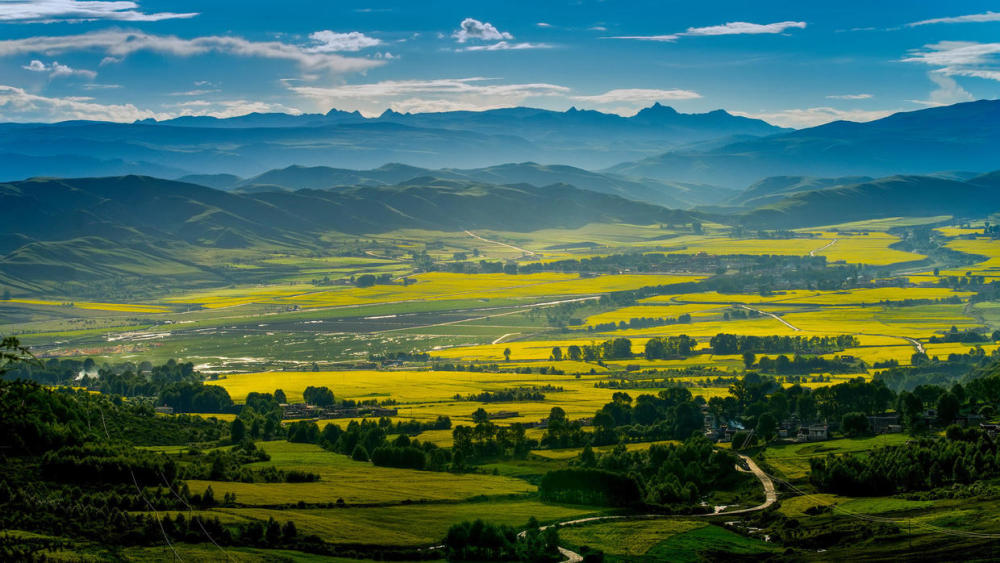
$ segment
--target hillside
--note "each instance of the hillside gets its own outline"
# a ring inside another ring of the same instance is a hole
[[[996,147],[1000,141],[1000,99],[971,102],[894,114],[885,118],[865,123],[839,121],[815,127],[767,137],[747,140],[708,150],[686,150],[666,153],[639,161],[623,163],[609,168],[608,172],[631,176],[660,178],[675,181],[694,181],[732,187],[743,186],[774,174],[831,177],[849,175],[884,176],[903,173],[926,174],[942,170],[990,170],[996,167]]]
[[[434,170],[393,163],[369,170],[351,170],[320,166],[314,167],[294,166],[269,171],[234,185],[239,192],[257,192],[281,189],[323,189],[341,186],[362,185],[374,186],[395,184],[422,177],[433,177],[438,179],[503,185],[512,184],[530,184],[537,187],[555,184],[567,184],[580,188],[673,208],[689,208],[700,204],[715,203],[733,195],[733,191],[715,186],[690,184],[641,178],[630,178],[614,175],[597,173],[566,165],[544,165],[525,161],[475,169],[446,168]]]
[[[257,193],[232,193],[193,184],[139,176],[104,178],[40,179],[0,184],[0,237],[5,255],[0,266],[0,274],[12,286],[25,289],[42,287],[61,281],[81,282],[135,276],[163,281],[169,273],[175,282],[205,283],[220,280],[229,274],[217,268],[204,248],[246,253],[256,249],[322,249],[321,235],[330,233],[367,234],[403,229],[458,231],[475,228],[511,231],[532,231],[544,228],[575,228],[594,222],[647,224],[661,222],[684,223],[692,217],[687,213],[561,184],[538,187],[525,184],[504,186],[422,177],[391,186],[357,186],[326,190],[269,191]]]
[[[749,227],[802,227],[898,216],[932,216],[949,214],[959,216],[981,216],[985,210],[990,211],[1000,208],[1000,190],[972,182],[963,182],[928,176],[910,176],[900,175],[854,184],[794,193],[775,203],[759,207],[740,216],[739,221]]]

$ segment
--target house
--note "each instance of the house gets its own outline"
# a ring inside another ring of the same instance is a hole
[[[829,438],[828,426],[824,424],[820,425],[810,425],[808,428],[808,441],[817,441],[828,440]]]
[[[808,442],[829,440],[829,435],[828,426],[824,424],[817,424],[806,427],[801,427],[798,431],[795,438],[795,442]]]
[[[1000,434],[1000,424],[988,423],[980,423],[979,426],[981,430],[987,433],[987,435],[993,438]]]
[[[488,414],[488,419],[491,420],[500,419],[515,418],[519,416],[519,412],[513,411],[499,411],[497,412]]]
[[[869,425],[873,433],[877,435],[889,433],[902,432],[902,427],[899,423],[899,416],[897,415],[881,414],[883,415],[868,416]]]

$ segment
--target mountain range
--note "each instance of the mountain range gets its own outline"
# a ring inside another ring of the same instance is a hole
[[[859,175],[876,177],[897,174],[926,174],[943,170],[968,170],[984,172],[1000,167],[1000,100],[977,101],[894,114],[881,119],[863,123],[838,121],[815,127],[727,144],[705,150],[675,150],[637,161],[618,164],[605,170],[619,175],[656,178],[740,188],[765,177],[779,175],[832,176]]]
[[[251,114],[234,118],[184,117],[160,122],[149,120],[127,123],[76,121],[48,124],[0,124],[0,179],[12,180],[41,175],[70,177],[87,175],[150,174],[163,177],[226,173],[248,176],[291,165],[374,168],[394,161],[422,167],[478,167],[529,160],[589,167],[606,167],[622,161],[656,155],[667,149],[696,143],[774,134],[784,130],[761,121],[732,115],[720,110],[702,114],[684,114],[657,104],[631,117],[573,109],[563,112],[529,108],[512,108],[475,112],[452,112],[413,114],[388,111],[375,118],[334,110],[322,115]]]
[[[543,165],[532,162],[512,163],[477,169],[430,169],[392,163],[370,170],[350,170],[323,166],[309,167],[296,165],[268,171],[248,179],[227,174],[183,176],[179,180],[242,193],[306,189],[322,189],[346,186],[372,186],[391,185],[423,177],[430,177],[461,182],[481,183],[498,185],[525,184],[540,186],[563,183],[582,189],[617,195],[633,200],[646,202],[677,209],[686,209],[694,206],[715,204],[734,196],[736,191],[709,185],[701,185],[599,173],[565,165]]]

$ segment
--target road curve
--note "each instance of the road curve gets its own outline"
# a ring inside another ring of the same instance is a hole
[[[765,501],[758,506],[742,509],[714,513],[679,515],[650,514],[599,516],[565,521],[541,527],[540,530],[544,530],[554,526],[560,527],[605,521],[679,518],[709,517],[744,514],[764,510],[777,502],[777,492],[773,480],[749,457],[741,454],[737,454],[740,459],[745,462],[749,470],[745,470],[738,466],[738,470],[751,473],[760,480],[765,492]],[[559,550],[565,559],[561,563],[578,563],[584,560],[580,554],[560,546]],[[523,531],[518,535],[522,537],[527,533]]]

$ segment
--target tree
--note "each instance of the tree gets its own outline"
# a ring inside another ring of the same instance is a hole
[[[936,404],[938,421],[943,425],[951,424],[959,413],[960,407],[960,403],[958,399],[952,392],[941,395]]]
[[[369,457],[368,453],[364,447],[359,444],[354,449],[351,456],[354,461],[365,462],[369,461]]]
[[[577,361],[581,360],[582,356],[582,351],[579,346],[574,344],[568,347],[567,352],[568,356],[570,360]]]
[[[10,301],[11,299],[11,294],[9,289],[5,288],[3,293],[2,300],[6,301]]]
[[[509,362],[510,360],[511,353],[512,353],[510,348],[505,348],[503,352],[504,358],[505,356],[505,361]]]
[[[235,443],[241,443],[246,437],[246,426],[242,419],[236,417],[230,425],[230,430],[231,440]]]
[[[487,423],[489,420],[489,416],[487,412],[484,408],[480,407],[472,415],[473,422],[477,424]]]
[[[744,365],[746,369],[751,369],[756,361],[756,355],[752,352],[745,352],[743,355],[743,359]]]
[[[326,387],[322,387],[308,386],[303,392],[303,400],[308,404],[323,407],[329,407],[335,405],[335,399],[334,395],[330,389]]]
[[[769,413],[764,413],[758,417],[756,432],[765,440],[771,440],[775,434],[777,427],[777,421],[773,414]]]
[[[596,466],[597,460],[596,456],[593,450],[589,444],[584,447],[584,448],[580,455],[580,464],[584,467],[591,468]]]
[[[285,392],[281,389],[277,389],[274,393],[274,399],[280,404],[288,404],[287,398]]]
[[[563,356],[561,348],[557,346],[552,348],[551,356],[552,360],[557,361],[561,361]]]
[[[841,421],[841,429],[844,434],[849,437],[856,437],[864,435],[868,433],[870,428],[867,417],[864,413],[858,412],[852,412],[843,414]]]
[[[0,342],[0,375],[20,364],[29,363],[41,366],[41,362],[34,357],[27,347],[22,346],[16,337],[4,337]]]
[[[357,277],[354,281],[355,285],[360,288],[364,288],[373,286],[376,282],[376,277],[371,274],[364,274]]]

